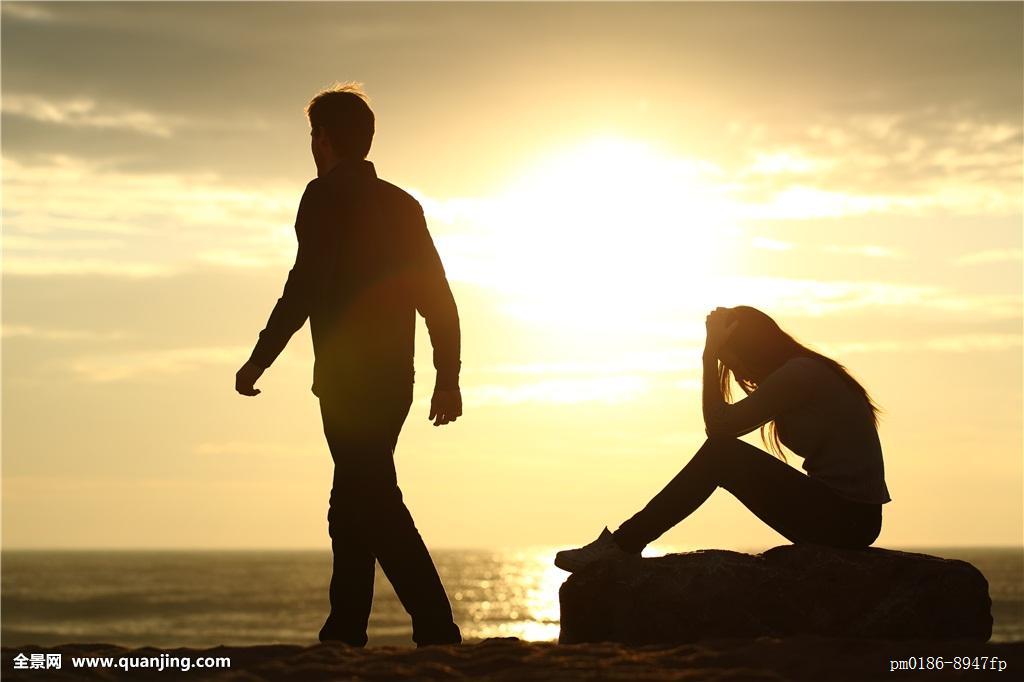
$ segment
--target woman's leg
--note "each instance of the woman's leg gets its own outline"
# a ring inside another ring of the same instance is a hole
[[[736,438],[712,438],[707,440],[690,461],[646,507],[624,523],[614,534],[615,541],[626,551],[637,552],[692,513],[719,487],[727,489],[760,519],[791,541],[854,547],[869,545],[877,536],[880,526],[880,505],[867,505],[845,500],[834,493],[824,484],[805,475],[768,453]]]

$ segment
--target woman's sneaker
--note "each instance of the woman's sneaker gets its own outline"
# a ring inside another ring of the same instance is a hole
[[[621,549],[615,541],[611,533],[606,526],[602,532],[596,540],[578,549],[564,550],[557,553],[554,560],[555,566],[569,572],[576,572],[593,563],[611,559],[636,558],[640,556],[628,553]]]

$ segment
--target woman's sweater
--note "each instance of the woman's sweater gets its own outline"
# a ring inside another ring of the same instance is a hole
[[[885,481],[882,451],[869,404],[829,365],[814,357],[797,357],[788,361],[763,380],[751,394],[736,403],[725,403],[716,382],[712,387],[709,376],[705,380],[705,393],[712,389],[719,399],[706,395],[703,402],[706,429],[709,436],[741,436],[774,419],[780,441],[803,460],[803,467],[808,475],[823,482],[842,497],[859,502],[881,504],[891,501]],[[718,366],[705,362],[705,373],[715,372]]]

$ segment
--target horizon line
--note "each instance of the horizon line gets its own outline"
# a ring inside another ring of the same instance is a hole
[[[103,551],[112,552],[319,552],[330,553],[330,546],[290,547],[273,546],[269,547],[247,547],[185,546],[159,547],[155,546],[131,547],[87,547],[69,546],[47,547],[20,546],[22,547],[0,547],[0,552],[43,552],[74,551],[93,552]],[[871,545],[871,549],[885,549],[899,551],[912,551],[926,549],[1018,549],[1024,552],[1024,543],[1014,544],[919,544],[880,546]],[[562,547],[562,545],[513,545],[500,547],[472,546],[438,546],[431,551],[540,551]],[[697,548],[665,547],[666,553],[679,553],[706,550],[720,550],[750,553],[766,551],[775,547],[786,546],[793,543],[781,543],[765,547],[701,547]]]

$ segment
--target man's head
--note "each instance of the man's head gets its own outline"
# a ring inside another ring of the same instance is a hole
[[[375,128],[374,115],[368,104],[368,99],[359,84],[350,83],[335,85],[320,92],[311,99],[305,109],[311,128],[311,148],[319,170],[339,160],[360,160],[366,157],[370,148]]]

